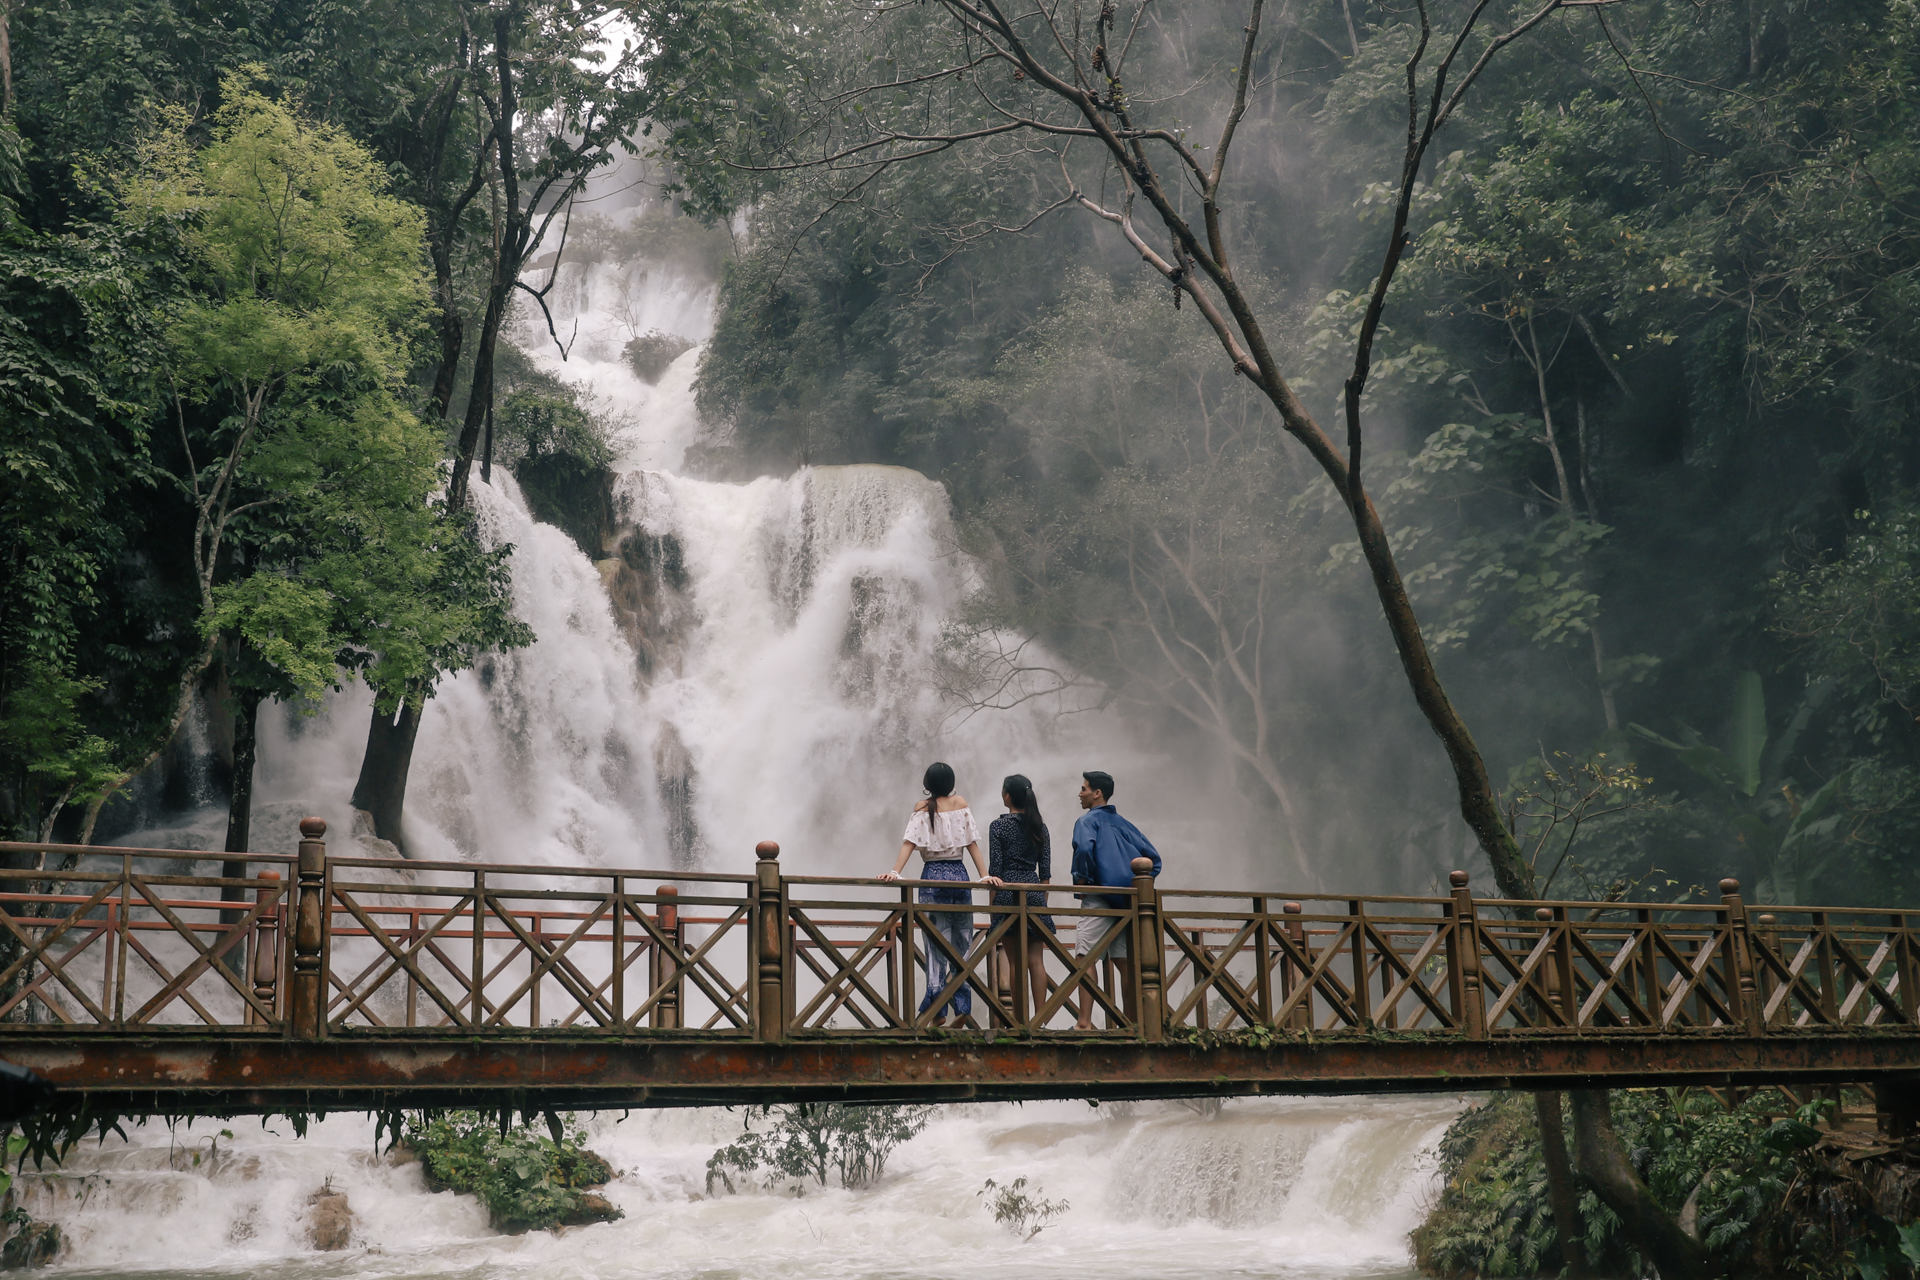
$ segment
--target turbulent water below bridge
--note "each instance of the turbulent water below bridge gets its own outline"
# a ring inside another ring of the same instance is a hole
[[[866,1190],[814,1189],[803,1195],[706,1195],[703,1166],[713,1150],[739,1132],[741,1113],[719,1110],[598,1115],[589,1125],[590,1141],[620,1172],[606,1194],[627,1216],[615,1223],[514,1237],[493,1234],[473,1198],[426,1191],[417,1164],[395,1166],[375,1153],[372,1123],[344,1115],[317,1124],[305,1141],[291,1141],[280,1123],[198,1121],[170,1133],[157,1123],[77,1152],[60,1180],[30,1179],[21,1202],[37,1216],[62,1222],[73,1244],[61,1265],[83,1275],[200,1277],[272,1273],[278,1277],[565,1278],[685,1277],[706,1280],[1028,1277],[1068,1280],[1378,1276],[1406,1274],[1406,1238],[1432,1189],[1430,1149],[1460,1104],[1450,1097],[1367,1101],[1237,1101],[1208,1116],[1175,1104],[1045,1104],[950,1107],[891,1159],[881,1185]],[[976,1194],[989,1177],[1003,1184],[1021,1175],[1072,1208],[1026,1244],[997,1226]],[[347,1195],[356,1219],[351,1247],[342,1253],[308,1253],[304,1232],[307,1198],[327,1181]]]

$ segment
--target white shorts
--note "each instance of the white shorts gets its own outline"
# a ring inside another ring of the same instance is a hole
[[[1116,926],[1130,924],[1129,918],[1124,915],[1106,916],[1083,916],[1075,919],[1076,940],[1073,954],[1084,959]],[[1129,931],[1123,931],[1121,935],[1104,954],[1108,957],[1116,959],[1126,958],[1129,953]]]

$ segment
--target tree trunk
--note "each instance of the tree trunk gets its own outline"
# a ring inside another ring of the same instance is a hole
[[[1676,1218],[1660,1207],[1633,1168],[1611,1120],[1610,1095],[1606,1090],[1574,1090],[1570,1094],[1577,1141],[1579,1169],[1603,1202],[1621,1218],[1623,1232],[1633,1247],[1657,1269],[1662,1280],[1708,1280],[1716,1273],[1706,1249],[1682,1230]]]
[[[0,0],[0,113],[10,120],[13,114],[14,100],[10,40],[10,20],[14,0]]]
[[[1391,551],[1387,534],[1371,499],[1362,494],[1360,506],[1352,511],[1361,546],[1408,684],[1428,725],[1441,741],[1455,775],[1461,813],[1490,862],[1502,896],[1526,901],[1535,894],[1533,868],[1527,863],[1502,815],[1490,776],[1473,736],[1440,682],[1406,588]]]
[[[228,853],[250,852],[250,822],[253,776],[255,767],[257,718],[262,694],[249,692],[240,695],[234,726],[233,771],[229,815],[224,851]],[[230,860],[223,863],[222,875],[232,877],[245,875],[245,860]]]
[[[402,834],[402,817],[410,762],[424,705],[403,700],[396,714],[383,715],[376,706],[372,714],[362,767],[351,799],[352,807],[368,812],[377,838],[392,842],[405,854],[405,843]]]
[[[1533,1094],[1548,1184],[1551,1209],[1565,1276],[1570,1280],[1590,1280],[1593,1274],[1588,1262],[1580,1225],[1577,1188],[1566,1142],[1561,1110],[1562,1096],[1559,1091],[1544,1091]]]
[[[469,393],[448,486],[448,509],[458,509],[467,503],[471,468],[479,445],[484,418],[493,393],[495,354],[510,300],[527,251],[526,226],[532,210],[521,210],[514,156],[514,132],[517,110],[510,50],[514,18],[512,10],[495,14],[495,51],[499,97],[493,144],[497,151],[498,168],[504,191],[496,234],[496,249],[484,314],[475,349]]]
[[[255,767],[257,718],[262,696],[254,691],[240,694],[234,727],[233,768],[229,816],[224,851],[229,854],[249,852],[253,776]],[[222,862],[221,876],[229,880],[247,877],[247,860],[230,858]],[[247,973],[244,948],[237,945],[225,954],[225,964],[237,975]],[[247,892],[242,885],[223,885],[220,892],[222,901],[245,902]],[[220,916],[222,925],[233,926],[244,917],[244,909],[222,909]]]
[[[492,462],[494,447],[494,418],[493,389],[490,384],[489,389],[484,430],[484,444],[481,476],[484,483],[490,486],[492,482]]]

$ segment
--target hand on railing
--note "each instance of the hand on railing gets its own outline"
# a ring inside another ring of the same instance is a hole
[[[1000,877],[987,875],[976,881],[966,882],[941,882],[948,883],[980,884],[994,887],[1001,887],[1006,883]],[[878,874],[876,878],[883,882],[896,882],[902,878],[896,871],[888,870]]]

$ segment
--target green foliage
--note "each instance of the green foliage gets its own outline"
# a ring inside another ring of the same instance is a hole
[[[164,362],[141,241],[118,228],[88,224],[60,236],[34,230],[16,211],[21,143],[8,122],[0,122],[0,413],[0,827],[12,837],[34,838],[68,798],[87,798],[113,772],[112,761],[146,710],[124,683],[105,698],[112,642],[120,638],[112,622],[116,567],[132,549],[123,512],[153,481],[147,426],[140,404]]]
[[[1859,528],[1847,538],[1844,554],[1776,575],[1771,584],[1777,594],[1776,628],[1800,645],[1812,668],[1823,677],[1847,683],[1862,703],[1861,727],[1877,737],[1885,734],[1888,703],[1912,719],[1920,716],[1920,513],[1902,503],[1880,519],[1867,510],[1855,513]]]
[[[496,428],[497,456],[506,466],[522,463],[561,465],[585,472],[604,468],[612,461],[604,427],[579,405],[578,394],[570,388],[529,388],[510,393],[499,407]]]
[[[707,1189],[711,1195],[717,1183],[734,1193],[736,1173],[760,1181],[766,1189],[793,1183],[798,1194],[808,1181],[824,1187],[830,1175],[836,1175],[841,1186],[852,1189],[866,1186],[880,1179],[891,1152],[926,1128],[932,1109],[926,1106],[801,1103],[762,1106],[748,1111],[747,1126],[739,1138],[715,1151],[707,1166]],[[757,1130],[750,1127],[756,1117],[767,1127]]]
[[[479,650],[528,644],[531,632],[511,617],[505,547],[481,547],[467,514],[447,515],[432,500],[440,483],[438,434],[402,403],[399,383],[426,294],[421,212],[387,193],[387,180],[371,153],[336,128],[307,120],[250,87],[251,69],[227,78],[208,145],[195,149],[180,117],[147,148],[143,164],[118,188],[124,220],[177,220],[196,267],[194,291],[171,330],[189,395],[228,408],[200,443],[207,459],[188,483],[202,513],[195,546],[211,558],[230,523],[238,554],[220,566],[198,625],[204,634],[235,640],[254,661],[236,664],[233,675],[276,697],[311,699],[348,673],[362,674],[388,712],[404,697],[418,702],[442,674],[468,666]]]
[[[1613,1092],[1614,1122],[1637,1170],[1660,1205],[1678,1217],[1684,1207],[1718,1267],[1734,1274],[1841,1277],[1855,1273],[1855,1259],[1901,1259],[1904,1236],[1874,1210],[1858,1164],[1820,1150],[1818,1125],[1830,1101],[1789,1109],[1782,1094],[1761,1090],[1730,1111],[1705,1091],[1652,1089]],[[1501,1277],[1548,1273],[1560,1268],[1532,1096],[1507,1093],[1468,1111],[1449,1127],[1439,1146],[1442,1192],[1412,1238],[1418,1264],[1427,1275]],[[1614,1216],[1583,1188],[1577,1235],[1595,1274],[1632,1275],[1642,1271]]]
[[[585,1133],[570,1113],[556,1135],[536,1133],[528,1124],[496,1124],[494,1115],[457,1111],[408,1119],[406,1139],[419,1155],[430,1190],[476,1195],[486,1206],[494,1229],[512,1233],[548,1229],[582,1218],[582,1189],[604,1184],[613,1174],[604,1160],[585,1148]]]
[[[1661,800],[1651,793],[1651,779],[1630,763],[1600,752],[1582,759],[1544,753],[1514,768],[1500,796],[1504,818],[1533,874],[1534,892],[1541,898],[1568,895],[1561,874],[1580,882],[1578,893],[1595,900],[1640,898],[1638,891],[1656,870],[1635,862],[1641,855],[1630,836],[1623,841],[1628,817],[1656,812]]]
[[[672,363],[694,345],[690,340],[657,330],[653,330],[629,340],[622,349],[622,358],[641,380],[649,384],[657,383]]]
[[[1030,1193],[1027,1188],[1028,1179],[1022,1174],[1003,1186],[990,1177],[975,1196],[981,1197],[997,1223],[1024,1242],[1036,1237],[1047,1225],[1070,1209],[1070,1203],[1065,1200],[1045,1200],[1042,1187],[1036,1183]]]
[[[250,86],[265,71],[251,66],[225,78],[209,144],[193,148],[186,115],[174,112],[148,146],[142,165],[118,184],[121,218],[134,223],[160,218],[182,221],[201,293],[185,302],[171,330],[183,379],[200,388],[271,386],[305,368],[347,363],[387,376],[401,369],[404,336],[427,299],[420,240],[425,226],[418,210],[386,193],[387,180],[369,151],[332,126],[308,121]]]
[[[1440,1143],[1442,1192],[1423,1223],[1411,1236],[1416,1262],[1425,1274],[1444,1277],[1482,1276],[1489,1280],[1543,1274],[1559,1262],[1545,1174],[1530,1097],[1512,1094],[1472,1109],[1449,1126]]]
[[[1846,771],[1824,782],[1803,798],[1783,771],[1795,741],[1826,690],[1818,686],[1809,693],[1773,751],[1769,752],[1766,703],[1760,675],[1749,670],[1736,676],[1726,749],[1710,746],[1695,729],[1683,725],[1681,741],[1674,741],[1637,724],[1630,727],[1638,737],[1671,751],[1677,760],[1712,787],[1702,801],[1714,810],[1741,851],[1740,862],[1757,873],[1749,894],[1756,901],[1791,905],[1815,900],[1815,884],[1838,853],[1839,806],[1848,792]]]

